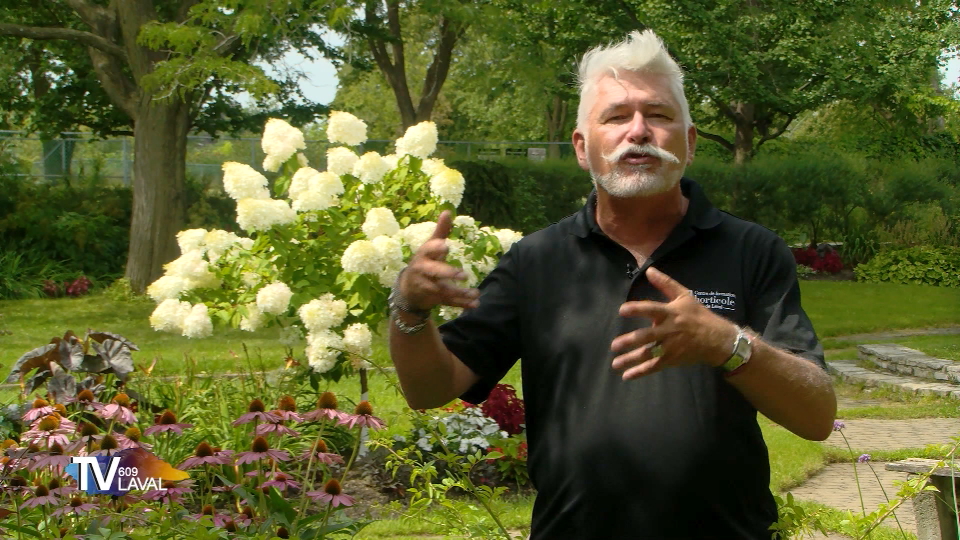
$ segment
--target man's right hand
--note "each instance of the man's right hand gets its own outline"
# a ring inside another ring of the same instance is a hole
[[[431,238],[420,247],[403,272],[398,285],[400,293],[409,305],[417,309],[430,309],[437,305],[443,305],[467,308],[474,308],[478,306],[479,290],[472,288],[463,288],[455,285],[454,281],[464,281],[467,277],[464,271],[444,262],[448,251],[446,240],[452,230],[452,217],[450,211],[443,211],[438,219],[437,226]]]

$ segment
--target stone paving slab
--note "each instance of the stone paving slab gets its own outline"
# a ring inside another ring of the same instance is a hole
[[[945,327],[897,330],[884,332],[853,334],[829,338],[837,341],[861,343],[883,341],[888,341],[900,338],[924,335],[955,335],[960,334],[960,326],[949,326]]]
[[[858,492],[854,474],[854,464],[849,463],[830,464],[802,485],[790,491],[796,499],[814,501],[836,509],[861,512],[860,491],[863,495],[863,503],[868,513],[876,510],[879,504],[885,503],[887,499],[884,495],[883,489],[892,500],[899,489],[895,483],[907,480],[908,473],[885,471],[885,463],[878,462],[866,464],[856,464],[856,471],[859,476],[860,490]],[[896,515],[904,530],[916,534],[916,524],[912,502],[906,501],[897,510]],[[883,522],[886,526],[897,528],[897,524],[892,515]],[[870,470],[871,465],[877,476]],[[881,480],[878,484],[877,477]]]
[[[889,373],[883,373],[863,368],[850,361],[828,361],[827,365],[829,371],[847,382],[860,383],[868,386],[887,387],[910,393],[930,395],[960,399],[960,384],[955,384],[944,381],[934,382],[920,378],[906,375],[897,375]]]
[[[960,435],[960,418],[886,419],[855,419],[841,420],[845,425],[842,432],[833,432],[824,444],[845,449],[844,435],[856,452],[868,452],[872,450],[894,450],[908,448],[922,448],[931,444],[952,444],[951,438]]]
[[[858,346],[858,355],[860,359],[871,363],[884,370],[931,380],[930,382],[943,381],[954,383],[960,383],[960,364],[950,360],[929,356],[921,351],[896,344],[871,344]]]

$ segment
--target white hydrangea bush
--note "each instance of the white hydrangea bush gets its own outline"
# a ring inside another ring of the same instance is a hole
[[[269,119],[263,133],[264,171],[280,173],[273,181],[249,165],[232,162],[223,163],[225,192],[236,201],[238,231],[188,229],[176,235],[182,255],[164,266],[165,274],[149,286],[146,293],[158,304],[149,321],[154,329],[198,339],[213,335],[215,323],[253,332],[279,326],[278,339],[315,372],[334,379],[352,370],[369,367],[374,336],[386,318],[388,290],[412,255],[434,233],[437,216],[446,209],[455,212],[462,200],[465,182],[462,174],[446,166],[442,159],[430,157],[437,149],[437,128],[431,121],[412,126],[396,143],[396,154],[382,155],[356,148],[366,141],[366,123],[347,112],[332,112],[327,124],[328,141],[349,146],[334,146],[327,150],[327,171],[311,168],[301,151],[307,147],[302,132],[281,119]],[[457,215],[450,238],[448,262],[467,271],[467,286],[476,286],[521,235],[514,231],[483,226],[470,216]],[[457,317],[461,309],[438,309],[440,319]]]

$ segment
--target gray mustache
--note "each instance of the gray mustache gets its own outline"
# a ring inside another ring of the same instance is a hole
[[[614,164],[620,160],[626,153],[634,153],[645,154],[659,159],[663,161],[679,165],[680,161],[677,156],[670,152],[657,146],[650,144],[642,145],[630,145],[616,149],[610,154],[601,156],[609,163]]]

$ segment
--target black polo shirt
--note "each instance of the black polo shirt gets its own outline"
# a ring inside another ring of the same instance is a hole
[[[538,493],[533,513],[532,539],[656,539],[683,538],[770,539],[769,526],[777,520],[777,509],[769,488],[769,460],[754,409],[716,368],[700,365],[669,368],[637,380],[623,381],[620,372],[612,369],[611,341],[622,333],[649,324],[646,319],[620,317],[617,310],[626,299],[664,300],[628,251],[605,236],[595,221],[595,192],[580,212],[518,241],[482,283],[479,307],[440,327],[445,345],[482,379],[462,399],[479,403],[520,357],[529,447],[529,473]],[[766,342],[802,355],[823,366],[822,350],[809,320],[801,308],[794,258],[785,243],[773,232],[715,209],[695,182],[683,178],[680,188],[690,201],[686,215],[647,262],[691,289],[704,305],[737,324],[751,326]]]

